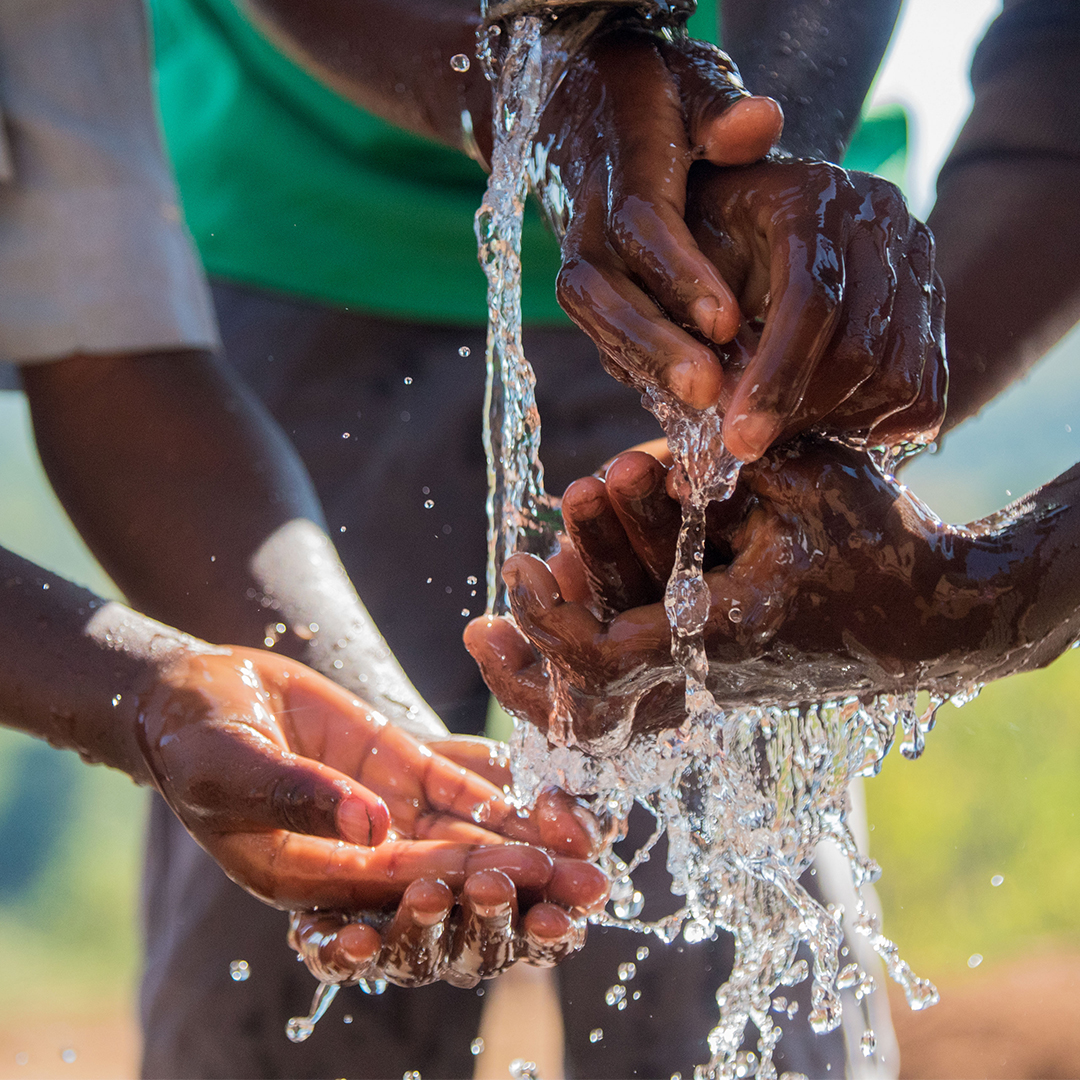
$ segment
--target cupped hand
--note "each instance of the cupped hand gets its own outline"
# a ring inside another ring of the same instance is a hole
[[[529,814],[520,813],[505,799],[506,767],[495,745],[482,741],[425,746],[387,722],[350,693],[302,665],[257,649],[184,653],[139,696],[139,724],[144,755],[160,792],[195,838],[237,883],[271,905],[321,913],[299,916],[294,939],[316,974],[332,970],[341,982],[363,977],[388,978],[410,985],[438,978],[481,978],[521,956],[534,962],[554,962],[583,941],[581,917],[606,899],[607,879],[586,860],[594,848],[595,826],[586,812],[562,792],[547,791]],[[447,938],[445,963],[433,963],[418,927]],[[326,911],[372,912],[372,926],[326,915]]]
[[[970,533],[939,523],[906,489],[880,474],[862,453],[832,444],[805,442],[747,467],[733,500],[711,507],[706,568],[711,601],[705,632],[712,690],[721,704],[823,700],[841,694],[897,690],[969,676],[981,644],[995,637],[995,604],[1010,586],[995,573],[993,545],[983,544],[976,564]],[[491,688],[510,711],[545,728],[551,715],[556,680],[579,742],[596,743],[612,728],[614,709],[631,709],[634,733],[660,729],[681,723],[683,683],[670,658],[670,633],[661,597],[673,561],[680,514],[665,466],[645,453],[631,452],[614,459],[603,481],[594,477],[575,482],[564,497],[563,514],[572,543],[546,565],[532,556],[514,556],[505,570],[515,620],[474,619],[465,639]]]
[[[740,312],[731,288],[696,243],[685,222],[687,176],[692,162],[701,158],[720,165],[753,163],[765,154],[779,137],[783,114],[773,100],[747,94],[729,58],[709,44],[688,39],[669,40],[622,20],[595,34],[573,61],[546,106],[534,156],[546,165],[535,178],[541,199],[562,238],[563,265],[558,281],[558,299],[571,318],[598,344],[605,367],[615,376],[640,390],[657,386],[697,409],[714,404],[720,395],[722,373],[718,356],[705,344],[730,342],[740,326]]]
[[[934,266],[934,240],[925,225],[910,215],[900,190],[884,179],[819,161],[775,160],[732,169],[697,165],[690,178],[687,221],[700,248],[735,295],[746,322],[730,350],[722,397],[724,444],[743,461],[757,460],[772,445],[810,428],[865,439],[868,445],[930,442],[943,421],[947,378],[943,336],[944,294]]]

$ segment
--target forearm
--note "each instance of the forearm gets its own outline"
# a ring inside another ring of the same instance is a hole
[[[77,750],[84,759],[120,769],[142,784],[151,780],[137,737],[137,700],[140,690],[148,687],[157,674],[182,652],[210,650],[206,644],[95,595],[0,548],[0,722],[43,739],[57,747]]]
[[[39,451],[54,488],[79,531],[134,607],[157,619],[213,642],[273,648],[317,667],[398,719],[429,713],[387,651],[334,554],[310,480],[283,433],[244,387],[207,353],[69,359],[23,370]]]
[[[964,581],[973,606],[983,606],[989,617],[972,621],[982,628],[978,639],[970,642],[969,662],[980,683],[1045,666],[1064,652],[1080,635],[1080,574],[1077,569],[1077,550],[1080,545],[1080,464],[998,513],[953,532],[959,550],[963,550]],[[939,586],[935,602],[945,594]]]
[[[780,146],[794,155],[839,163],[860,115],[862,105],[892,34],[902,0],[721,0],[721,40],[726,51],[734,58],[750,92],[775,98],[783,107],[786,120]]]
[[[237,5],[282,49],[344,96],[397,125],[466,151],[473,135],[485,162],[491,158],[491,90],[478,63],[473,62],[466,72],[454,71],[449,61],[457,54],[475,58],[477,30],[480,24],[479,0],[234,0]]]
[[[950,371],[949,404],[944,431],[965,420],[1025,372],[1080,319],[1080,208],[1075,195],[1080,179],[1080,11],[1076,5],[1029,0],[1012,6],[994,25],[977,51],[971,72],[976,103],[938,181],[938,201],[928,221],[937,240],[936,264],[947,289],[946,330]]]

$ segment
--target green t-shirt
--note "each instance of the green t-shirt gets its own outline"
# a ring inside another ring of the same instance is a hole
[[[486,321],[485,282],[477,261],[472,222],[486,183],[481,167],[461,153],[406,132],[353,105],[306,73],[259,34],[229,0],[151,0],[161,118],[181,190],[186,218],[210,275],[382,315],[443,324],[476,325]],[[554,299],[559,247],[531,206],[523,230],[523,317],[527,323],[557,325],[567,322]],[[856,167],[874,168],[904,146],[906,131],[902,114],[876,129],[878,147]],[[715,0],[703,0],[689,25],[696,36],[716,40]]]

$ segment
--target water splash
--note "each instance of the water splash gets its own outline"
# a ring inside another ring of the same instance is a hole
[[[337,995],[340,988],[338,984],[320,982],[315,991],[310,1011],[307,1016],[290,1018],[286,1026],[286,1035],[291,1042],[298,1043],[306,1041],[312,1034],[317,1023],[326,1012]]]

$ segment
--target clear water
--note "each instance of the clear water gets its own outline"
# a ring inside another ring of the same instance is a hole
[[[857,898],[853,921],[917,1010],[937,1002],[935,987],[913,974],[860,896],[879,871],[858,849],[847,823],[849,782],[875,773],[898,734],[904,757],[919,757],[940,698],[920,718],[914,694],[880,696],[867,706],[854,695],[794,708],[782,695],[751,708],[722,709],[707,688],[708,665],[702,635],[710,599],[702,574],[705,511],[709,502],[727,497],[737,478],[737,463],[723,448],[715,412],[697,413],[658,393],[644,401],[662,423],[678,466],[687,477],[677,561],[665,597],[675,660],[686,677],[686,719],[680,728],[639,741],[631,739],[629,707],[600,745],[576,746],[555,672],[556,703],[546,737],[529,724],[518,724],[511,744],[517,795],[525,805],[552,782],[593,800],[594,808],[612,824],[625,820],[635,802],[653,813],[657,827],[647,844],[626,864],[609,847],[602,861],[615,880],[610,909],[600,920],[673,940],[701,941],[725,929],[735,937],[735,968],[717,994],[720,1018],[709,1037],[712,1058],[698,1069],[699,1076],[776,1076],[771,1056],[781,1032],[770,1016],[773,990],[812,978],[810,1027],[823,1034],[841,1022],[840,990],[852,989],[867,1021],[866,998],[876,990],[872,976],[855,962],[841,967],[841,909],[821,906],[799,882],[821,840],[830,839],[847,859]],[[490,475],[489,606],[504,612],[497,576],[507,554],[520,549],[545,554],[552,548],[557,517],[543,489],[534,376],[521,350],[519,225],[530,178],[543,163],[533,145],[540,109],[559,71],[547,54],[560,51],[535,17],[513,20],[496,86],[496,136],[491,179],[476,223],[482,261],[489,280],[488,386],[486,440]],[[681,910],[657,922],[641,920],[644,899],[633,883],[633,872],[663,833],[667,835],[672,891],[685,899]],[[606,994],[608,1005],[625,1009],[630,965]],[[740,1051],[749,1023],[757,1031],[757,1054]],[[876,1054],[876,1039],[867,1026],[859,1046],[866,1057]],[[802,942],[812,949],[813,969],[795,955]]]

